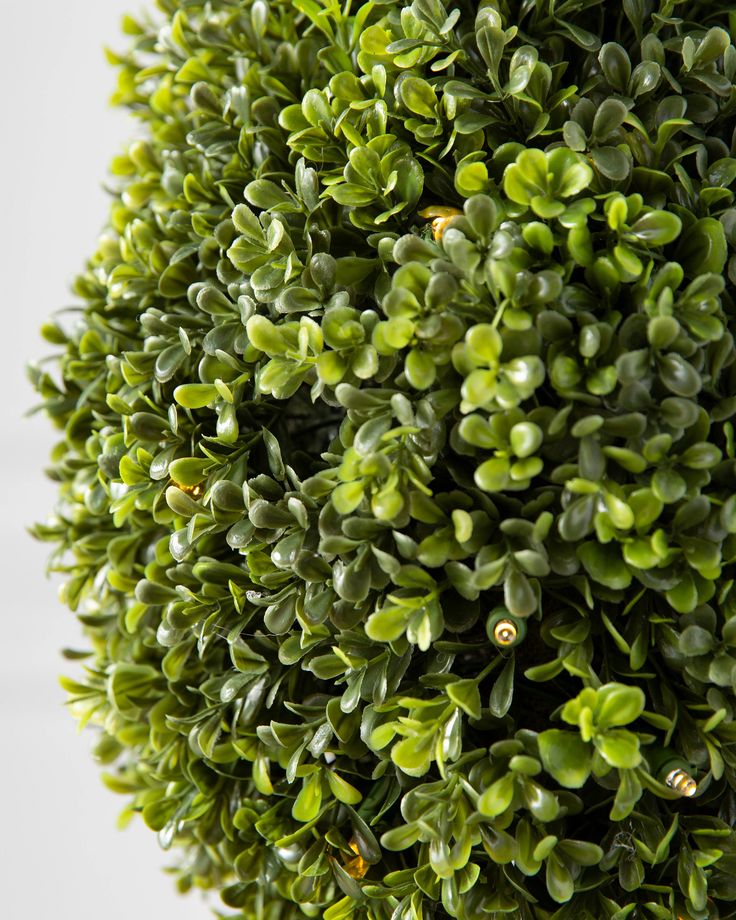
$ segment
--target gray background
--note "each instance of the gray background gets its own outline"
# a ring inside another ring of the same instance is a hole
[[[34,543],[24,529],[50,512],[55,490],[41,475],[55,435],[43,417],[22,418],[35,399],[24,373],[25,360],[40,358],[51,349],[38,337],[37,328],[55,309],[71,304],[68,285],[93,249],[107,212],[108,199],[103,189],[108,161],[138,130],[133,118],[106,105],[115,84],[115,73],[104,58],[103,45],[122,50],[127,41],[118,28],[122,13],[140,11],[141,0],[38,0],[30,5],[22,0],[0,0],[3,34],[0,77],[3,95],[0,129],[0,267],[2,279],[3,355],[0,367],[0,469],[2,625],[0,636],[0,786],[2,826],[0,869],[1,915],[6,918],[97,920],[193,920],[212,916],[196,894],[179,899],[170,878],[160,871],[172,858],[159,849],[155,835],[138,819],[123,833],[114,826],[124,800],[105,789],[89,753],[91,733],[78,734],[71,716],[64,709],[58,674],[73,673],[73,665],[60,659],[60,647],[81,645],[75,618],[57,601],[56,586],[43,575],[48,546]]]

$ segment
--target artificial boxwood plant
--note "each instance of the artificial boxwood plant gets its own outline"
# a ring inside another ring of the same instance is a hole
[[[156,15],[124,22],[130,50],[110,57],[120,72],[115,100],[138,119],[142,135],[111,165],[115,181],[109,227],[75,286],[79,313],[43,328],[58,357],[31,376],[62,438],[51,459],[60,499],[54,517],[35,532],[58,546],[53,565],[67,575],[63,595],[90,638],[83,676],[65,682],[75,714],[97,726],[108,782],[180,858],[180,887],[215,887],[241,920],[512,920],[603,920],[736,918],[736,604],[732,587],[736,553],[735,154],[736,9],[722,0],[412,0],[158,0]]]

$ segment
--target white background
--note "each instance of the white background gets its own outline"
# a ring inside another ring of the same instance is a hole
[[[118,29],[123,12],[139,13],[142,0],[0,0],[3,39],[0,60],[0,269],[2,281],[2,356],[0,360],[0,509],[0,597],[0,795],[2,822],[0,853],[0,915],[8,920],[52,918],[59,920],[205,920],[212,915],[197,894],[181,899],[161,868],[173,858],[159,849],[156,838],[139,820],[122,833],[114,825],[124,800],[105,789],[90,755],[91,734],[78,735],[57,679],[74,667],[59,656],[61,647],[82,645],[74,616],[57,601],[56,586],[43,576],[48,545],[34,543],[24,528],[49,514],[55,490],[42,473],[55,434],[43,417],[22,418],[36,398],[25,378],[24,363],[49,351],[36,329],[54,310],[72,303],[68,285],[92,250],[107,215],[108,199],[103,190],[107,163],[139,129],[123,110],[111,110],[106,103],[115,86],[115,72],[104,59],[103,46],[123,50],[128,40]]]

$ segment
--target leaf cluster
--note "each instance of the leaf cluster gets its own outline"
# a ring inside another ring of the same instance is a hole
[[[214,887],[242,920],[480,920],[630,920],[736,918],[736,602],[732,580],[736,548],[736,308],[736,51],[732,5],[668,0],[482,1],[158,0],[156,15],[123,21],[130,48],[109,56],[120,72],[114,100],[140,121],[142,137],[114,159],[110,223],[74,288],[81,306],[74,322],[49,322],[42,331],[58,354],[30,375],[61,438],[51,458],[60,497],[53,517],[35,533],[56,545],[52,566],[66,575],[62,595],[90,638],[81,676],[64,680],[75,715],[98,728],[97,758],[109,768],[106,781],[180,857],[179,886]],[[664,781],[673,764],[698,780],[697,797],[684,799]]]

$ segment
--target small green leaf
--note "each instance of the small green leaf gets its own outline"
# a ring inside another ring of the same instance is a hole
[[[493,783],[483,792],[478,800],[477,807],[480,814],[493,818],[503,813],[511,806],[515,791],[515,774],[508,773]]]
[[[681,220],[676,215],[666,211],[650,211],[635,222],[627,234],[639,241],[651,246],[661,246],[672,242],[679,236],[682,226]]]
[[[534,817],[541,822],[548,823],[555,820],[559,814],[560,808],[556,796],[532,780],[527,778],[522,781],[524,804]]]
[[[642,759],[639,747],[639,737],[632,732],[622,729],[612,729],[594,737],[594,743],[596,748],[606,762],[611,766],[621,768],[633,768],[639,765]]]
[[[342,483],[336,487],[332,494],[332,502],[336,510],[341,514],[350,514],[359,506],[363,498],[364,492],[363,482],[360,479],[352,482]]]
[[[594,581],[613,589],[620,590],[629,586],[632,579],[631,573],[622,558],[618,547],[612,544],[603,545],[591,542],[587,542],[578,547],[577,554],[587,573]]]
[[[405,371],[407,379],[414,388],[420,390],[428,389],[434,381],[436,376],[436,367],[431,357],[427,352],[417,348],[413,348],[409,352],[406,358],[405,367]]]
[[[513,569],[507,576],[504,583],[504,603],[512,615],[519,617],[527,617],[537,609],[537,597],[530,581],[522,572]]]
[[[409,824],[401,825],[386,831],[381,838],[381,846],[387,850],[396,851],[402,850],[414,845],[419,838],[420,834],[419,828],[410,823]]]
[[[676,251],[677,261],[681,263],[689,277],[696,277],[702,274],[709,273],[722,274],[727,258],[728,248],[723,225],[713,217],[705,217],[698,220],[683,233]]]
[[[513,700],[514,686],[515,658],[511,655],[505,664],[501,672],[494,683],[490,696],[489,706],[491,714],[497,718],[503,718],[508,712],[511,706]]]
[[[247,184],[244,191],[244,195],[247,201],[253,206],[263,210],[269,210],[289,202],[289,198],[287,194],[273,182],[263,179],[257,179]]]
[[[437,97],[429,83],[417,77],[407,75],[397,87],[399,96],[404,105],[412,112],[425,118],[434,118],[437,106]]]
[[[174,393],[174,398],[178,404],[186,408],[193,409],[203,408],[218,398],[219,394],[217,388],[212,384],[191,383],[181,385],[175,388]]]
[[[555,729],[550,729],[539,734],[538,739],[540,755],[545,770],[565,788],[576,789],[581,788],[588,779],[592,766],[592,748],[582,740],[578,734]]]
[[[210,467],[211,461],[197,458],[183,458],[172,461],[169,466],[169,473],[173,481],[177,484],[182,486],[191,487],[198,485],[205,477],[206,470]]]
[[[322,800],[321,776],[319,772],[314,772],[304,778],[302,788],[292,806],[292,818],[306,824],[315,819],[319,813]]]
[[[542,443],[543,439],[543,434],[538,425],[530,422],[522,422],[513,426],[509,436],[512,449],[518,457],[527,457],[531,456],[538,450]]]
[[[619,683],[609,683],[598,689],[594,715],[595,722],[598,728],[603,729],[626,725],[636,720],[641,714],[645,707],[645,696],[643,691],[638,687],[627,686]]]
[[[477,681],[469,678],[449,683],[445,688],[449,698],[469,716],[475,719],[479,719],[481,715],[481,700]]]
[[[330,770],[326,774],[329,786],[332,793],[337,800],[345,804],[354,805],[358,804],[363,798],[361,793],[353,786],[335,772]]]
[[[620,99],[610,98],[603,101],[596,111],[593,122],[593,135],[600,140],[604,140],[621,126],[628,112],[626,105]]]
[[[558,903],[566,903],[572,898],[574,891],[574,882],[571,874],[565,864],[552,853],[547,859],[546,864],[545,880],[547,889],[551,898]]]

